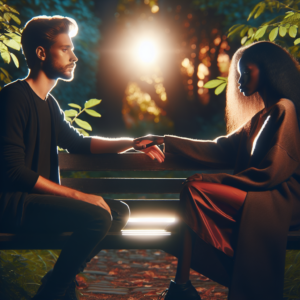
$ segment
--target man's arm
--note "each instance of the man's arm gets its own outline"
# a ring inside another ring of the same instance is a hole
[[[33,188],[32,192],[44,194],[50,194],[52,195],[65,197],[72,198],[76,200],[83,201],[94,205],[99,206],[106,210],[111,214],[111,212],[110,208],[106,203],[102,197],[90,194],[83,193],[79,191],[63,186],[62,186],[47,179],[41,176],[39,176],[37,181],[34,187]]]
[[[129,138],[107,139],[93,136],[91,140],[90,149],[91,153],[95,154],[106,153],[120,153],[133,148],[134,144],[133,139]],[[156,159],[160,162],[163,162],[165,157],[161,150],[156,146],[154,146],[144,149],[140,150],[143,152],[147,155],[152,159]]]

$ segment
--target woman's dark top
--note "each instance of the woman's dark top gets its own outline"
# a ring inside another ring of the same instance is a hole
[[[46,148],[50,146],[50,174],[48,178],[56,183],[60,183],[57,146],[67,150],[71,153],[90,153],[90,144],[91,138],[80,135],[64,118],[64,112],[60,109],[59,105],[53,96],[49,94],[47,100],[44,104],[48,104],[51,119],[50,140],[47,147],[45,141],[47,129],[43,117],[39,114],[41,108],[36,100],[45,101],[40,99],[35,99],[36,95],[30,87],[27,82],[19,80],[4,87],[0,92],[0,200],[0,231],[4,232],[7,228],[17,230],[22,218],[23,204],[26,195],[31,192],[41,172],[45,172],[49,173],[49,168],[41,165],[43,157],[48,156]]]

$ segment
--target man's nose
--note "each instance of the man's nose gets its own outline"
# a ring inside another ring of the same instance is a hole
[[[74,62],[77,62],[78,60],[77,56],[73,53],[72,58],[71,56],[71,60]]]

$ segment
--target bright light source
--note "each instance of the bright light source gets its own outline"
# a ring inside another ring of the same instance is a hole
[[[159,10],[159,6],[155,5],[153,7],[152,5],[151,12],[153,13],[157,13]]]
[[[173,223],[177,221],[176,218],[157,218],[154,217],[150,218],[129,218],[128,223],[168,223]]]
[[[145,40],[140,43],[138,47],[138,55],[141,61],[142,61],[145,63],[153,63],[157,55],[157,50],[154,43],[153,42],[149,40]]]
[[[153,229],[149,230],[122,230],[122,235],[131,236],[167,236],[171,235],[171,232],[167,232],[166,230],[156,230]]]

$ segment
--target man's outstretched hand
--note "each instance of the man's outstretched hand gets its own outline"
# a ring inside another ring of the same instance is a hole
[[[152,159],[157,159],[160,163],[164,161],[165,157],[162,151],[157,146],[157,145],[164,143],[164,138],[163,136],[149,135],[147,136],[146,136],[134,139],[133,143],[135,151],[136,150],[138,150],[143,152],[147,155]]]

